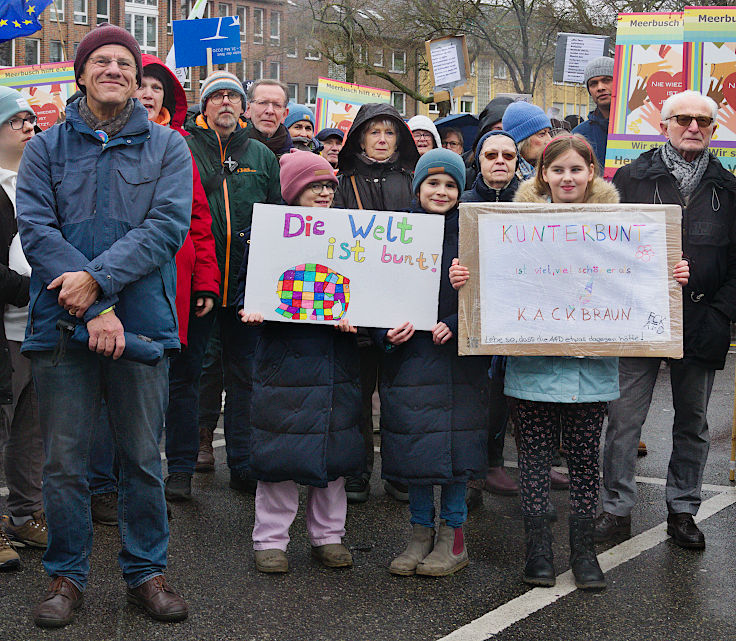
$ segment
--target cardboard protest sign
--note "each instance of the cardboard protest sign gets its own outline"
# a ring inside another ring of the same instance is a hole
[[[228,16],[224,17],[193,20],[176,20],[172,22],[173,30],[176,67],[206,66],[207,62],[207,49],[212,49],[212,63],[240,62],[242,57],[239,16]]]
[[[256,204],[253,212],[245,296],[245,311],[263,313],[265,320],[334,324],[343,317],[356,326],[393,328],[409,320],[419,330],[429,330],[436,324],[445,217],[438,215],[296,207]]]
[[[736,7],[731,6],[715,7],[685,7],[684,12],[684,39],[686,43],[686,86],[713,98],[719,106],[718,119],[718,126],[713,136],[709,149],[729,171],[736,172]]]
[[[16,67],[11,67],[0,69],[0,85],[14,88],[26,97],[38,120],[38,124],[41,129],[45,130],[57,123],[65,121],[66,100],[77,91],[73,67],[73,61]]]
[[[609,131],[604,176],[611,179],[617,169],[637,158],[643,151],[660,146],[667,140],[660,131],[661,107],[666,98],[684,89],[683,37],[684,25],[682,12],[669,13],[635,13],[618,15],[613,91],[609,121]]]
[[[318,82],[315,115],[318,131],[324,128],[337,128],[347,133],[361,105],[369,103],[391,103],[391,91],[319,77]]]
[[[470,268],[471,278],[459,294],[459,351],[460,355],[489,354],[601,356],[643,356],[682,357],[682,292],[670,273],[681,257],[681,213],[679,205],[564,205],[517,203],[469,203],[460,205],[460,263]]]

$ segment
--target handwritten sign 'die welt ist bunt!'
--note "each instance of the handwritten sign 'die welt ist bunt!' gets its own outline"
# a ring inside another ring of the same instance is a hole
[[[265,320],[335,325],[343,317],[356,326],[392,328],[409,320],[417,330],[430,330],[437,322],[439,284],[441,275],[444,217],[440,215],[296,207],[256,204],[253,213],[245,294],[245,311],[262,313]]]
[[[460,204],[460,263],[470,268],[470,279],[459,293],[459,354],[559,355],[578,356],[643,356],[682,357],[682,290],[672,277],[673,266],[681,259],[681,207],[672,205],[564,205],[517,203]]]

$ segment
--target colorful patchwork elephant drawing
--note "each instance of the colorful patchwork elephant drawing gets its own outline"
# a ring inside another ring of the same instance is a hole
[[[325,266],[317,264],[302,264],[284,271],[278,281],[276,292],[282,302],[275,311],[290,320],[314,320],[323,321],[338,320],[344,316],[348,308],[350,296],[349,289],[350,279]]]

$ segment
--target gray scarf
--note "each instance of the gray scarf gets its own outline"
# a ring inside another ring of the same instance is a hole
[[[111,119],[106,121],[99,121],[89,108],[85,96],[80,101],[78,110],[80,115],[86,124],[93,130],[102,130],[111,138],[121,131],[130,118],[134,107],[134,101],[130,98],[123,109],[118,115]]]
[[[680,191],[685,199],[686,204],[700,182],[709,162],[710,154],[707,149],[702,151],[698,157],[691,162],[686,161],[669,141],[660,149],[662,160],[672,175],[676,182]]]

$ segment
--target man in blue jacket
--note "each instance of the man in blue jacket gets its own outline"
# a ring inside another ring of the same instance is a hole
[[[187,603],[167,585],[164,575],[169,535],[158,445],[168,396],[168,367],[166,358],[151,366],[125,358],[126,335],[146,336],[169,350],[179,349],[174,300],[176,285],[174,256],[184,240],[189,226],[192,196],[192,162],[184,140],[176,131],[149,122],[145,108],[132,98],[141,81],[141,51],[135,39],[122,28],[105,24],[91,31],[79,45],[74,65],[77,83],[85,95],[67,107],[67,120],[32,139],[26,147],[17,184],[18,225],[23,249],[32,268],[29,315],[23,351],[31,359],[45,449],[43,491],[48,527],[48,546],[42,561],[52,580],[49,591],[33,613],[34,622],[41,627],[62,627],[70,622],[86,586],[93,535],[87,474],[91,436],[104,398],[120,462],[119,525],[123,545],[118,559],[128,588],[127,599],[161,621],[178,621],[187,617]],[[67,340],[56,322],[69,320],[86,325],[90,338],[86,345]]]
[[[584,83],[597,108],[588,114],[588,119],[573,129],[573,133],[582,135],[590,142],[600,166],[604,167],[605,161],[613,82],[614,60],[609,57],[603,56],[594,59],[587,64],[584,73]]]

